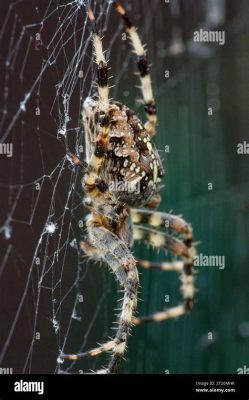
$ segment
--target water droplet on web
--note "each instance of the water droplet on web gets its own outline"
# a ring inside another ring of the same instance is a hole
[[[9,225],[5,225],[3,229],[5,239],[8,240],[11,238],[12,231],[12,227]]]
[[[59,322],[54,318],[52,319],[53,327],[54,329],[56,334],[57,334],[60,328]]]
[[[58,136],[59,135],[65,136],[66,134],[66,129],[64,128],[59,128],[57,132]]]
[[[64,359],[59,356],[57,359],[57,363],[59,364],[63,364],[64,363]]]
[[[24,112],[26,111],[26,107],[24,102],[21,102],[20,105],[21,110]]]
[[[84,0],[78,0],[78,6],[79,10],[84,4],[85,7],[86,3]]]
[[[73,248],[77,248],[77,242],[75,238],[70,242],[70,246]]]
[[[72,315],[72,319],[80,321],[81,320],[81,316],[78,316],[77,311],[76,313],[75,309]]]
[[[55,223],[50,222],[46,224],[45,228],[45,232],[50,233],[48,234],[52,234],[56,231],[57,227]]]

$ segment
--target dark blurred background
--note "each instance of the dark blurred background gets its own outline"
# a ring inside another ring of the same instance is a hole
[[[71,352],[88,349],[110,337],[118,295],[116,283],[106,268],[89,263],[79,252],[78,243],[83,232],[78,223],[84,212],[81,201],[80,175],[75,172],[64,158],[67,146],[75,153],[84,140],[80,119],[81,104],[86,96],[93,93],[92,81],[94,74],[85,8],[77,2],[67,6],[63,2],[23,1],[17,3],[7,2],[1,6],[2,26],[1,35],[1,137],[14,146],[14,157],[7,159],[0,156],[1,248],[0,286],[2,299],[0,305],[2,367],[12,367],[15,372],[53,373],[63,371],[79,373],[104,364],[105,358],[55,365],[61,349]],[[225,256],[225,269],[200,265],[196,282],[198,289],[196,307],[191,314],[176,320],[150,324],[135,328],[129,342],[126,360],[119,372],[128,373],[235,373],[245,365],[249,368],[249,306],[248,269],[249,199],[248,154],[237,154],[237,145],[249,140],[249,77],[249,3],[245,0],[205,0],[197,2],[193,0],[149,1],[130,1],[126,5],[148,49],[159,120],[156,141],[166,169],[161,210],[182,214],[193,226],[199,253]],[[144,119],[142,107],[135,101],[140,97],[137,78],[133,73],[135,65],[127,40],[122,40],[123,26],[107,1],[90,2],[98,18],[97,24],[104,34],[104,47],[108,49],[113,83],[112,96],[138,111]],[[178,303],[180,282],[176,274],[142,269],[139,314],[147,315]],[[225,31],[225,44],[193,42],[193,32],[200,29]],[[165,256],[138,244],[134,247],[136,257],[165,261]],[[59,134],[65,115],[63,100],[69,92],[69,116],[67,140]],[[81,42],[84,44],[78,65],[73,63]],[[57,225],[52,236],[45,227],[52,221]],[[31,93],[23,110],[19,111],[21,103],[27,93]],[[41,43],[34,39],[37,32],[41,33]],[[83,70],[83,79],[77,78],[78,70]],[[170,295],[170,303],[165,303],[165,295]],[[41,260],[38,269],[35,261],[38,256]],[[83,295],[83,303],[77,300],[79,294]],[[34,115],[39,104],[40,116]],[[36,183],[42,184],[38,195]]]

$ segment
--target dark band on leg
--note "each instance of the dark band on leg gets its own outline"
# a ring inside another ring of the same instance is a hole
[[[97,71],[97,82],[99,87],[106,87],[108,84],[108,69],[107,65],[104,65],[101,61]]]
[[[101,139],[100,141],[96,142],[96,146],[95,148],[94,155],[99,158],[101,158],[105,156],[106,152],[106,150],[107,150],[105,145]]]
[[[100,114],[99,112],[98,118],[98,122],[101,127],[108,127],[110,123],[110,119],[109,114],[108,116],[105,112],[101,112]]]
[[[127,28],[129,29],[133,27],[133,25],[130,20],[124,9],[119,3],[120,2],[114,1],[113,0],[113,4],[115,8],[122,18]]]
[[[145,104],[144,108],[146,113],[149,115],[156,115],[157,113],[156,106],[154,101],[151,102],[146,104]]]
[[[148,61],[145,55],[141,55],[143,56],[138,56],[137,61],[138,70],[139,70],[141,77],[143,77],[149,74],[149,68]]]

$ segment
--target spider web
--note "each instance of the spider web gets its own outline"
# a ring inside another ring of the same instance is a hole
[[[2,296],[1,309],[1,348],[0,365],[5,368],[13,368],[13,373],[70,372],[82,372],[73,363],[63,364],[60,356],[61,352],[75,352],[83,350],[106,338],[110,323],[108,312],[107,296],[112,284],[104,270],[89,264],[80,251],[79,242],[84,230],[84,210],[82,202],[82,191],[80,185],[80,174],[66,157],[68,149],[82,157],[84,150],[84,134],[81,123],[81,110],[84,99],[94,93],[92,53],[88,19],[86,13],[86,5],[90,4],[96,14],[98,27],[104,35],[109,21],[111,4],[107,1],[89,2],[82,1],[16,0],[1,6],[3,18],[0,34],[1,48],[2,91],[1,108],[1,142],[13,145],[13,157],[0,154],[1,170],[0,184],[1,196],[1,217],[0,230],[1,240],[0,283]],[[107,58],[121,30],[119,20],[105,39],[108,44]],[[102,330],[103,337],[98,336]]]

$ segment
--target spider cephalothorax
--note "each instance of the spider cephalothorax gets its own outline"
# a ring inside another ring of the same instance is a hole
[[[137,64],[140,75],[141,87],[147,121],[144,125],[134,112],[121,103],[109,100],[108,71],[101,39],[98,33],[93,12],[88,8],[89,18],[92,24],[92,34],[97,70],[97,97],[86,99],[83,106],[83,121],[85,136],[85,161],[81,162],[76,156],[70,155],[71,160],[82,168],[82,186],[86,195],[84,203],[89,210],[86,220],[87,230],[85,239],[81,243],[81,247],[87,256],[105,262],[116,276],[124,291],[115,337],[106,343],[85,353],[62,355],[64,359],[79,359],[88,356],[94,356],[111,350],[112,356],[108,366],[98,372],[103,373],[111,373],[116,372],[125,350],[128,337],[132,327],[146,321],[160,321],[180,316],[191,310],[194,304],[195,289],[194,285],[193,266],[195,251],[191,227],[180,217],[152,210],[160,204],[160,183],[163,172],[162,164],[157,150],[152,140],[156,128],[157,116],[146,54],[136,30],[123,8],[118,2],[114,1],[114,6],[123,19],[135,53],[137,57]],[[159,268],[166,271],[178,271],[182,282],[181,289],[183,300],[181,304],[164,311],[156,313],[151,316],[138,318],[135,317],[137,302],[138,275],[137,266],[148,268]],[[144,241],[151,246],[168,250],[180,259],[161,263],[142,260],[136,261],[130,250],[134,240]]]

